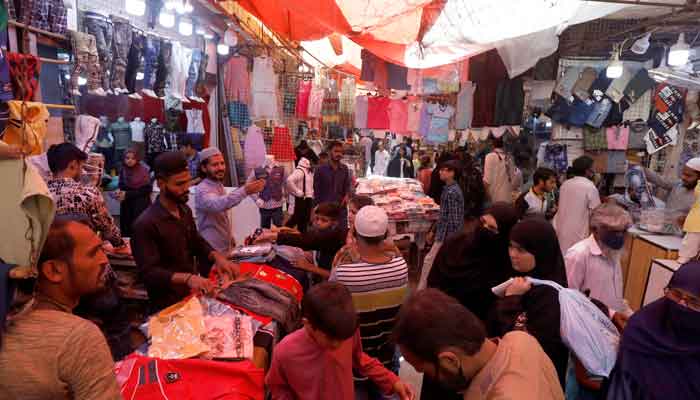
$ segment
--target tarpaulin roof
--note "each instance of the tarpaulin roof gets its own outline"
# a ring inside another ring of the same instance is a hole
[[[427,68],[451,63],[497,47],[511,76],[518,75],[534,65],[538,59],[554,52],[558,45],[557,35],[569,25],[599,18],[623,9],[625,5],[587,2],[578,0],[293,0],[238,0],[239,5],[261,20],[266,26],[290,40],[304,42],[321,40],[332,34],[338,34],[388,61],[412,68]],[[359,66],[359,53],[350,46],[342,45],[343,51],[351,51],[339,62]],[[323,59],[326,54],[314,54]]]

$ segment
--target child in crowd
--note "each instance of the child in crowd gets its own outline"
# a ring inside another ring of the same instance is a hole
[[[395,394],[402,400],[415,399],[413,389],[388,370],[378,361],[363,352],[358,328],[358,317],[349,291],[342,284],[326,282],[315,286],[308,291],[302,301],[303,327],[284,338],[275,349],[270,369],[265,380],[273,400],[290,399],[319,400],[333,399],[338,400],[354,400],[353,369],[370,379],[386,394]]]

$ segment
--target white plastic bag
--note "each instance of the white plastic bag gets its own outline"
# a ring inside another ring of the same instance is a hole
[[[608,377],[615,364],[620,340],[619,333],[609,317],[600,311],[596,305],[582,293],[577,290],[565,288],[558,284],[551,281],[527,278],[534,285],[547,285],[557,290],[559,294],[560,312],[560,332],[563,343],[573,352],[590,374],[603,377]],[[505,294],[505,290],[511,283],[512,279],[492,288],[493,293],[500,297]]]

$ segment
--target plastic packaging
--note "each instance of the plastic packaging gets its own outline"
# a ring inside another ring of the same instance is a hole
[[[151,339],[151,345],[148,352],[149,357],[168,359],[184,359],[197,356],[210,350],[202,340],[206,333],[202,306],[196,296],[167,308],[150,318],[149,323],[149,335]]]

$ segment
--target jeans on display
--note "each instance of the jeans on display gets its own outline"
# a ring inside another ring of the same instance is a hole
[[[112,65],[111,84],[114,89],[126,89],[125,83],[126,71],[128,60],[129,51],[132,39],[132,29],[128,20],[116,16],[112,16],[113,28],[113,56]]]
[[[189,70],[192,58],[192,50],[183,46],[177,42],[173,42],[172,44],[170,60],[171,62],[171,68],[168,79],[168,93],[172,95],[176,98],[181,98],[185,96],[186,88],[186,83],[188,79]]]
[[[74,68],[71,75],[71,91],[78,92],[79,90],[78,81],[81,74],[87,71],[87,78],[88,90],[92,91],[100,87],[101,81],[101,72],[95,36],[81,32],[71,31],[72,44],[74,55]]]
[[[267,229],[271,228],[271,223],[278,227],[283,226],[283,214],[282,207],[271,209],[265,209],[261,208],[260,211],[261,223],[261,227]]]
[[[149,35],[145,37],[144,52],[144,79],[143,83],[144,89],[153,89],[159,65],[159,60],[161,45],[161,39],[153,35]]]
[[[202,50],[194,49],[192,52],[192,60],[190,64],[188,72],[188,76],[186,84],[185,96],[189,97],[193,97],[195,94],[195,87],[198,81],[199,75],[200,66],[202,57]]]
[[[22,0],[21,5],[21,22],[33,27],[62,35],[66,33],[67,27],[67,10],[63,0]]]
[[[130,93],[136,92],[136,76],[141,66],[141,62],[144,51],[145,36],[135,31],[134,30],[128,56],[128,60],[126,69],[125,84]]]
[[[165,89],[167,85],[167,81],[172,71],[171,63],[172,53],[172,42],[163,41],[160,47],[160,51],[158,57],[158,68],[156,73],[156,77],[153,89],[159,97],[163,97],[165,94]]]
[[[200,97],[205,97],[208,93],[206,86],[206,80],[207,68],[209,57],[206,51],[202,51],[199,66],[198,74],[198,78],[195,87],[195,94]]]
[[[95,37],[102,73],[102,87],[107,91],[110,87],[110,74],[112,67],[112,52],[113,30],[112,24],[107,18],[100,14],[89,12],[85,12],[84,24],[89,34]]]
[[[160,12],[164,5],[164,0],[147,0],[147,21],[149,29],[154,29],[156,25]]]

